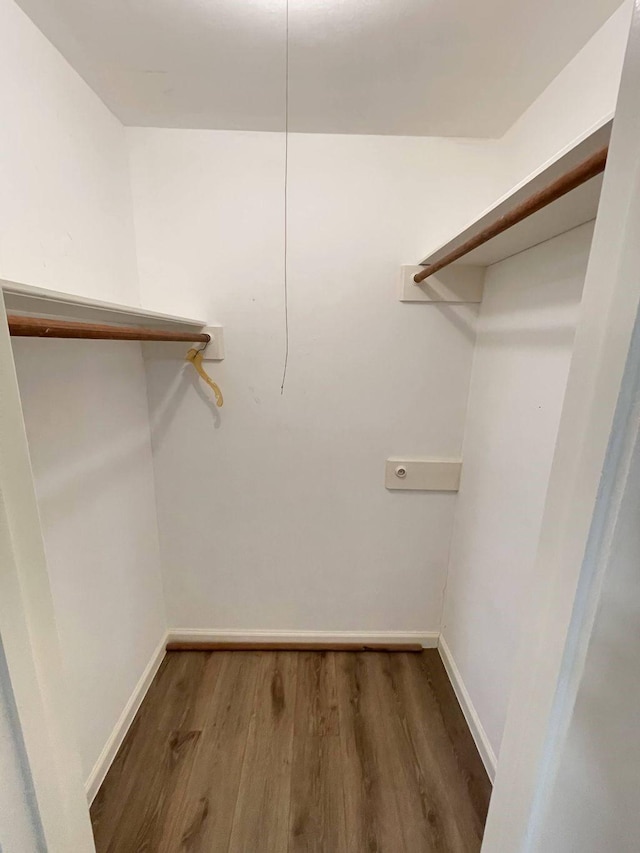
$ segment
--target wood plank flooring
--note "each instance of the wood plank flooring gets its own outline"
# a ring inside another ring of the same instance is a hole
[[[92,806],[91,813],[97,853],[432,853],[478,853],[492,789],[436,650],[419,653],[271,651],[201,651],[168,653]]]

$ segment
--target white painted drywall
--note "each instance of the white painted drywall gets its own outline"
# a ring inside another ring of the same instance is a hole
[[[581,280],[587,267],[589,225],[500,263],[487,271],[467,420],[463,457],[463,475],[456,516],[443,618],[443,636],[479,722],[480,734],[498,755],[511,687],[520,621],[535,604],[526,601],[527,577],[535,559],[538,535],[571,351],[571,330],[576,327]],[[498,142],[501,171],[497,174],[496,195],[513,187],[575,140],[614,114],[633,3],[627,0]],[[537,399],[542,408],[530,408]]]
[[[640,8],[636,2],[624,66],[615,124],[582,298],[581,313],[548,488],[530,594],[536,605],[523,621],[521,643],[501,750],[501,757],[485,832],[485,849],[502,853],[533,850],[531,843],[541,805],[550,793],[550,768],[562,751],[562,734],[576,695],[593,615],[597,611],[599,586],[608,566],[612,528],[610,521],[621,495],[620,482],[637,434],[639,373],[640,219],[640,103],[637,96],[640,85]],[[628,811],[623,817],[631,835],[638,822]],[[628,710],[633,710],[634,680],[630,680]],[[606,719],[601,720],[605,742],[611,732]],[[618,640],[610,636],[611,664]],[[630,540],[630,555],[637,567],[634,540]],[[611,742],[613,754],[622,752],[613,738]],[[603,792],[610,790],[607,779],[600,779]],[[585,819],[593,827],[593,818],[585,814]],[[629,758],[637,747],[630,744]]]
[[[468,217],[471,206],[486,203],[492,192],[492,146],[406,138],[293,135],[289,144],[289,368],[284,394],[280,394],[284,349],[283,258],[283,137],[275,134],[135,129],[131,131],[133,188],[143,301],[198,314],[225,325],[226,361],[208,366],[225,394],[225,407],[217,412],[193,371],[167,359],[166,347],[147,362],[161,541],[171,628],[360,631],[426,631],[438,629],[455,497],[451,494],[387,492],[384,488],[385,459],[402,454],[455,458],[460,453],[477,306],[409,305],[398,303],[398,278],[401,261],[418,256],[425,230],[446,231],[448,220]]]
[[[3,650],[0,642],[0,766],[3,770],[0,774],[0,850],[10,853],[23,851],[31,853],[45,853],[45,846],[34,796],[30,771],[27,762],[21,730]]]
[[[0,394],[2,417],[0,449],[0,624],[3,651],[21,731],[40,822],[49,853],[66,853],[70,850],[86,853],[94,848],[84,789],[69,692],[63,665],[25,430],[4,305],[0,301]]]
[[[620,0],[550,0],[427,2],[423,0],[288,0],[134,3],[129,0],[93,0],[19,0],[20,4],[127,125],[276,131],[284,129],[285,35],[289,39],[290,129],[300,132],[462,136],[498,136],[541,91],[612,12]]]
[[[87,778],[165,631],[144,371],[140,348],[138,344],[20,340],[14,346],[57,620],[85,778]],[[0,0],[0,107],[3,118],[0,151],[0,277],[132,304],[139,303],[127,153],[123,127],[11,0]]]
[[[640,509],[640,442],[638,438],[637,388],[632,428],[635,438],[631,459],[623,461],[621,477],[626,483],[610,540],[605,542],[605,568],[601,589],[596,591],[598,603],[576,699],[564,743],[555,757],[557,764],[555,783],[545,797],[547,806],[532,850],[542,853],[562,853],[573,849],[591,853],[610,850],[620,853],[635,853],[640,835],[640,812],[637,807],[638,771],[640,764],[640,737],[638,733],[638,706],[640,699],[640,671],[637,654],[640,643],[640,579],[638,573],[640,558],[640,529],[637,522]]]
[[[501,138],[503,173],[503,190],[506,192],[532,172],[536,172],[543,164],[580,136],[614,115],[633,5],[632,0],[625,0],[613,14]]]
[[[3,46],[0,52],[0,113],[3,117],[3,131],[0,135],[0,277],[119,302],[138,303],[128,169],[123,127],[12,0],[0,0],[0,30]]]
[[[145,378],[139,343],[126,343],[17,339],[13,344],[60,639],[71,686],[84,773],[87,778],[165,631]]]
[[[495,754],[499,751],[521,621],[525,607],[528,580],[534,562],[548,478],[553,455],[593,227],[590,223],[488,268],[479,321],[463,450],[463,469],[453,536],[442,633]]]
[[[289,151],[289,274],[291,341],[290,371],[284,398],[278,396],[283,354],[283,141],[280,135],[145,129],[129,130],[142,300],[159,308],[201,314],[227,327],[228,359],[211,370],[227,390],[227,406],[219,413],[210,411],[197,381],[161,357],[148,362],[159,509],[171,628],[437,630],[443,579],[441,561],[449,531],[452,500],[443,516],[446,495],[399,496],[398,503],[379,491],[378,458],[399,453],[458,453],[470,349],[457,313],[473,310],[396,305],[394,280],[398,262],[417,256],[459,227],[509,186],[587,129],[593,118],[612,113],[625,34],[620,15],[597,33],[584,61],[607,80],[556,134],[539,133],[547,148],[533,138],[521,159],[514,149],[524,146],[524,132],[496,142],[291,135]],[[545,93],[531,120],[553,125],[559,95]],[[570,67],[566,91],[582,83]]]

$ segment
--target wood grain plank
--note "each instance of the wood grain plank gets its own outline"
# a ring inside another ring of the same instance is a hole
[[[220,666],[219,658],[200,652],[184,655],[167,655],[123,745],[108,775],[108,785],[103,785],[92,810],[95,840],[98,851],[113,851],[120,845],[113,840],[116,825],[118,837],[127,836],[137,849],[157,851],[174,820],[174,813],[182,789],[186,783]]]
[[[297,684],[295,726],[295,735],[306,734],[320,736],[339,734],[339,719],[336,689],[335,655],[329,652],[302,652],[297,655]]]
[[[258,658],[254,653],[225,653],[219,653],[219,668],[214,691],[207,705],[202,732],[190,775],[182,790],[176,793],[177,804],[173,821],[159,850],[168,852],[185,851],[215,853],[228,849],[242,766],[254,701]]]
[[[196,755],[200,732],[181,731],[170,733],[158,733],[164,741],[155,754],[153,764],[149,763],[145,772],[138,775],[139,792],[136,797],[126,804],[118,818],[118,839],[113,839],[106,853],[119,853],[122,849],[119,836],[130,839],[131,849],[141,853],[158,853],[167,847],[162,846],[171,828],[173,812],[172,806],[186,783]]]
[[[208,706],[215,691],[215,687],[222,665],[222,658],[200,651],[183,654],[171,653],[174,675],[170,692],[159,699],[160,711],[157,725],[161,731],[200,731],[204,726],[208,712]]]
[[[444,729],[437,719],[431,722],[427,737],[424,726],[425,716],[422,710],[417,720],[411,715],[409,705],[412,698],[399,678],[399,668],[404,659],[392,659],[387,655],[380,655],[372,669],[372,677],[375,681],[380,702],[381,719],[385,732],[385,740],[393,745],[389,758],[390,770],[396,782],[395,792],[402,825],[405,849],[409,851],[441,851],[445,853],[476,853],[480,847],[480,840],[471,830],[464,839],[439,768],[434,758],[433,743],[447,739]]]
[[[168,655],[164,659],[134,720],[90,809],[95,842],[98,853],[106,852],[116,834],[120,838],[119,817],[129,802],[139,803],[141,778],[144,778],[145,768],[153,765],[154,755],[160,748],[160,739],[155,738],[165,707],[164,697],[172,697],[179,675],[175,659]]]
[[[288,840],[292,757],[297,665],[296,654],[289,652],[263,653],[255,696],[255,705],[242,770],[242,774],[228,853],[252,853],[256,851],[287,851]]]
[[[403,853],[404,849],[401,823],[394,792],[394,780],[390,774],[388,750],[393,746],[379,742],[384,733],[379,723],[381,713],[376,688],[367,661],[369,654],[336,654],[336,682],[340,720],[347,847],[349,851],[374,851],[378,853]]]
[[[305,734],[294,738],[294,751],[291,787],[291,802],[288,851],[294,853],[349,853],[352,849],[347,846],[344,792],[342,781],[342,745],[339,735],[328,735],[322,736]]]
[[[491,784],[439,654],[436,650],[424,650],[420,656],[404,656],[401,666],[410,672],[410,688],[414,697],[409,702],[409,707],[414,709],[414,713],[434,726],[439,722],[446,733],[447,744],[442,746],[439,752],[442,762],[441,766],[443,774],[448,763],[455,766],[455,772],[447,771],[446,779],[449,785],[454,785],[453,777],[454,772],[462,783],[455,785],[457,808],[461,809],[468,805],[473,809],[476,832],[481,836],[483,832],[492,791]],[[435,746],[435,738],[429,741]]]
[[[222,670],[224,657],[199,652],[194,655],[194,662],[183,673],[183,678],[192,679],[191,685],[185,689],[182,683],[184,704],[180,715],[174,715],[174,722],[182,724],[179,734],[187,737],[192,731],[191,727],[198,727],[198,748],[200,737],[208,735],[209,731],[207,724],[210,720],[210,706],[215,700],[216,684]],[[161,811],[150,834],[148,847],[149,853],[172,853],[180,848],[187,793],[193,767],[200,755],[199,749],[195,749],[189,765],[185,762],[186,772],[181,773],[175,781],[170,795],[163,799]]]
[[[427,650],[420,654],[328,652],[200,652],[167,654],[91,809],[97,853],[322,853],[478,853],[491,787],[437,651]]]
[[[441,824],[439,804],[422,772],[414,751],[404,736],[405,732],[395,711],[393,693],[388,690],[384,672],[385,655],[380,655],[364,662],[367,672],[367,678],[376,694],[378,713],[372,722],[375,743],[379,753],[380,771],[386,779],[394,780],[387,795],[394,799],[400,825],[400,833],[395,845],[406,853],[421,853],[425,851],[449,851],[457,853],[457,847],[446,847]]]
[[[328,850],[334,853],[347,853],[343,787],[342,782],[342,750],[340,738],[336,688],[335,657],[333,653],[305,653],[298,654],[296,709],[295,713],[290,820],[289,853],[323,853]]]

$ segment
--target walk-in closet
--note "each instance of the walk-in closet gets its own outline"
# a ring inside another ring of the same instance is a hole
[[[640,741],[633,718],[640,687],[634,649],[640,639],[636,451],[640,380],[637,318],[640,288],[640,10],[629,0],[501,3],[334,0],[0,0],[0,852],[19,853],[630,853],[640,848],[637,793]]]

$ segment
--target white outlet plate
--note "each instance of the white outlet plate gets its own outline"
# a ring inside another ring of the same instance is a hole
[[[481,303],[483,294],[485,268],[480,266],[459,264],[448,267],[431,276],[419,285],[413,281],[413,276],[422,270],[423,266],[401,265],[399,300],[405,302]]]
[[[385,475],[385,487],[390,490],[452,491],[458,491],[460,480],[462,464],[460,460],[424,459],[394,459],[386,460]],[[402,469],[406,472],[404,476],[398,474],[398,469]]]

